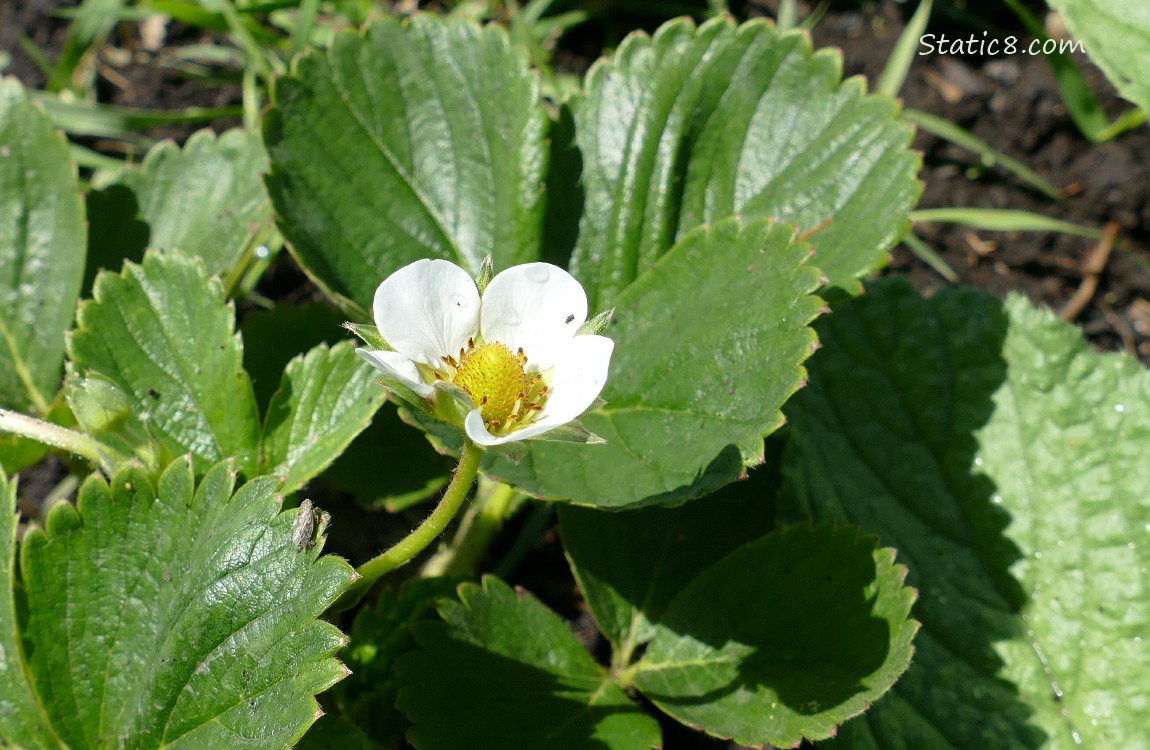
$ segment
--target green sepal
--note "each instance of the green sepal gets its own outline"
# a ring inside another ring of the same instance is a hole
[[[377,326],[366,324],[359,324],[348,321],[342,326],[359,338],[370,348],[374,350],[391,351],[395,351],[383,338],[379,333]]]

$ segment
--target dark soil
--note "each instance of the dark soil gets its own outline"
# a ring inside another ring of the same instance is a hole
[[[983,169],[977,156],[926,133],[917,134],[914,146],[923,153],[921,208],[968,207],[1027,210],[1098,229],[1113,220],[1121,230],[1094,296],[1075,319],[1095,346],[1106,351],[1123,349],[1150,364],[1150,184],[1145,167],[1150,161],[1150,128],[1143,126],[1104,144],[1092,144],[1080,134],[1064,106],[1046,58],[1021,54],[986,57],[931,54],[917,57],[901,96],[905,107],[927,111],[962,126],[1000,152],[1022,161],[1070,196],[1061,203],[1048,198],[1000,168]],[[1060,311],[1082,283],[1084,258],[1097,241],[1068,235],[1039,232],[989,232],[942,224],[917,226],[914,230],[937,251],[964,283],[1001,296],[1018,291],[1036,302]],[[842,49],[845,75],[862,74],[875,81],[902,29],[905,9],[888,0],[872,5],[869,12],[831,12],[812,33],[816,46]],[[905,274],[927,295],[947,282],[902,246],[894,251],[889,270]],[[1083,54],[1073,56],[1102,107],[1112,119],[1130,107]],[[965,38],[981,33],[958,24],[933,24],[927,31]],[[1028,38],[1021,30],[1008,28],[998,33]]]
[[[966,128],[998,150],[1029,165],[1069,196],[1061,202],[1045,197],[1000,168],[984,168],[976,156],[925,133],[917,134],[914,145],[923,155],[921,207],[976,207],[1022,209],[1096,228],[1116,221],[1119,236],[1092,296],[1073,317],[1094,345],[1103,350],[1125,350],[1150,364],[1150,185],[1145,166],[1150,160],[1150,127],[1144,126],[1105,144],[1091,144],[1080,134],[1065,109],[1046,59],[1037,55],[957,56],[933,54],[917,57],[903,91],[903,105],[936,114]],[[1062,234],[987,232],[940,224],[914,228],[944,259],[964,283],[1000,296],[1016,291],[1057,311],[1068,303],[1087,275],[1083,263],[1097,242]],[[240,101],[238,84],[206,84],[178,72],[164,55],[167,47],[222,40],[172,22],[167,28],[162,49],[147,49],[133,24],[116,31],[99,59],[96,90],[102,102],[159,109],[231,105]],[[870,3],[837,3],[811,34],[816,46],[842,49],[844,73],[877,79],[912,7],[886,0]],[[67,22],[47,15],[65,3],[48,0],[0,1],[0,48],[12,56],[7,71],[31,87],[43,86],[46,78],[18,41],[24,34],[52,60],[66,38]],[[564,615],[593,651],[603,648],[578,597],[554,532],[539,540],[509,579],[534,593]],[[316,501],[336,516],[329,547],[362,560],[362,545],[410,527],[413,518],[368,514],[335,495]],[[555,54],[556,65],[565,70],[581,70],[625,32],[620,21],[570,35]],[[314,296],[314,289],[284,253],[261,283],[262,294],[291,303]],[[926,295],[948,282],[904,247],[894,249],[889,271],[906,275]],[[734,748],[731,743],[704,737],[671,721],[663,723],[668,750]],[[1104,109],[1112,117],[1130,108],[1084,56],[1074,55]],[[61,476],[60,464],[47,462],[23,474],[20,493],[32,499],[45,495]],[[772,15],[779,0],[751,0],[734,8],[743,16]],[[976,31],[943,18],[928,31],[966,37]],[[1024,35],[1008,16],[998,15],[993,33]],[[150,136],[182,139],[198,126],[182,126],[151,132]],[[85,141],[119,154],[124,144]],[[509,523],[509,539],[522,524],[525,514]],[[237,123],[222,121],[212,124],[221,129]],[[506,551],[497,545],[493,559]]]

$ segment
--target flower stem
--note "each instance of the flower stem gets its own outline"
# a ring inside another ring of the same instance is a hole
[[[94,439],[83,433],[69,429],[23,414],[0,408],[0,431],[18,435],[58,449],[64,450],[88,460],[97,466],[103,467],[98,444]]]
[[[340,597],[332,606],[333,611],[341,611],[354,606],[381,576],[404,565],[432,543],[447,526],[462,507],[475,480],[484,450],[469,439],[465,439],[457,468],[439,503],[425,521],[403,539],[376,557],[360,566],[356,572],[361,576]]]
[[[516,494],[515,490],[507,484],[491,482],[485,485],[482,480],[476,499],[464,514],[454,538],[450,544],[426,563],[421,572],[425,578],[444,575],[470,577],[474,576],[483,556],[502,527]]]

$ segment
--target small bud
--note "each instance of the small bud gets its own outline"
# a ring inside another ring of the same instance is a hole
[[[482,296],[487,286],[494,276],[494,265],[492,255],[488,254],[481,263],[480,268],[475,280],[480,296]]]
[[[611,308],[607,310],[599,313],[588,320],[578,329],[576,335],[599,334],[609,326],[613,319],[615,309]]]

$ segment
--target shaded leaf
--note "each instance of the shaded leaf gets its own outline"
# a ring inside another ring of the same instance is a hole
[[[265,119],[265,139],[273,166],[267,185],[280,218],[280,227],[301,265],[326,288],[369,311],[376,286],[393,271],[422,257],[448,258],[474,272],[489,252],[500,268],[538,258],[541,228],[546,119],[537,103],[537,84],[522,51],[511,47],[505,30],[420,14],[407,21],[381,17],[362,34],[338,33],[329,53],[311,53],[298,60],[292,74],[276,79],[274,108]]]
[[[370,426],[357,437],[325,474],[324,478],[342,489],[355,493],[361,505],[375,509],[385,508],[393,512],[433,496],[447,484],[455,461],[436,452],[420,432],[402,421],[393,403],[385,403],[375,414]]]
[[[342,750],[378,750],[379,746],[353,724],[337,715],[325,714],[315,723],[295,746],[296,750],[329,750],[336,746]]]
[[[281,384],[281,377],[289,362],[298,354],[321,344],[334,345],[351,337],[341,326],[347,317],[327,304],[313,303],[299,307],[289,304],[277,304],[272,310],[252,310],[242,316],[240,327],[244,343],[244,366],[252,381],[255,394],[261,412],[266,412],[270,400]]]
[[[349,582],[354,572],[343,560],[297,549],[290,534],[294,512],[280,513],[274,478],[260,478],[231,493],[237,473],[225,462],[211,469],[194,492],[191,462],[185,459],[171,464],[154,487],[145,473],[134,467],[117,473],[110,486],[93,476],[81,488],[77,505],[59,504],[49,513],[45,530],[26,535],[20,555],[29,615],[24,635],[32,649],[26,657],[40,702],[54,729],[70,747],[289,747],[319,715],[314,696],[342,678],[346,671],[332,656],[345,640],[335,628],[317,618]]]
[[[634,683],[648,697],[678,720],[743,744],[793,746],[801,740],[832,737],[840,723],[861,712],[886,692],[909,664],[917,623],[907,619],[915,594],[902,586],[907,569],[894,563],[894,550],[876,549],[875,540],[859,537],[854,529],[796,526],[770,534],[733,552],[695,578],[667,607],[644,656],[636,665]]]
[[[857,289],[856,278],[884,264],[887,250],[908,229],[906,214],[918,199],[917,158],[909,151],[910,129],[894,120],[896,110],[889,99],[865,95],[861,78],[841,83],[841,57],[832,51],[811,52],[809,37],[800,33],[779,34],[769,22],[753,21],[737,27],[726,17],[696,27],[686,18],[663,25],[653,38],[639,32],[628,37],[611,57],[595,65],[587,76],[584,95],[571,102],[583,161],[584,210],[571,271],[587,286],[593,309],[613,305],[621,292],[692,228],[732,216],[774,218],[810,231],[830,221],[812,240],[818,264],[833,285]]]
[[[280,388],[272,398],[264,422],[261,450],[261,471],[282,478],[284,494],[293,492],[332,463],[371,422],[373,416],[385,399],[385,391],[375,384],[374,370],[364,367],[351,342],[344,342],[329,349],[326,345],[320,345],[292,360],[286,367]]]
[[[733,483],[708,496],[671,508],[657,506],[616,512],[566,505],[559,506],[560,533],[574,574],[596,623],[613,644],[625,663],[634,649],[654,636],[655,624],[671,600],[695,577],[737,547],[761,537],[774,527],[773,494],[775,472],[766,468],[754,470],[749,480]]]
[[[439,618],[434,607],[442,597],[454,597],[456,583],[446,578],[415,578],[398,589],[385,589],[373,606],[361,608],[353,623],[350,641],[343,655],[353,673],[336,688],[335,695],[343,716],[383,748],[401,748],[408,723],[405,716],[395,707],[399,686],[394,669],[396,660],[417,648],[413,628],[416,623]]]
[[[236,457],[239,470],[250,477],[256,474],[259,424],[250,380],[242,366],[242,343],[234,331],[234,315],[217,280],[209,278],[201,261],[173,253],[149,252],[141,265],[127,264],[121,274],[102,273],[95,282],[94,299],[80,304],[77,327],[70,339],[72,373],[68,386],[68,400],[82,427],[99,440],[128,443],[153,467],[162,466],[168,457],[191,453],[197,474],[224,457]],[[96,423],[84,415],[105,411],[93,390],[97,382],[101,393],[117,390],[127,406],[124,416],[108,424]]]
[[[65,347],[64,332],[70,327],[84,269],[86,248],[83,205],[78,195],[75,170],[66,141],[55,129],[42,108],[29,101],[21,85],[13,79],[1,79],[0,84],[0,407],[46,415],[60,384]]]
[[[139,262],[146,248],[177,249],[190,256],[201,257],[210,274],[220,273],[235,267],[259,234],[271,225],[271,205],[261,177],[267,170],[267,160],[258,136],[235,128],[217,136],[210,130],[197,131],[181,147],[168,140],[153,147],[139,166],[126,166],[113,183],[89,195],[92,255],[105,267],[116,271],[123,259]]]
[[[914,664],[890,695],[868,712],[867,721],[847,724],[838,740],[845,747],[886,747],[897,736],[909,747],[1138,747],[1145,739],[1145,709],[1150,703],[1150,656],[1142,640],[1150,614],[1146,600],[1148,554],[1142,538],[1150,524],[1150,469],[1143,452],[1150,439],[1150,376],[1130,357],[1096,354],[1073,327],[1015,297],[1006,304],[973,291],[944,291],[924,301],[903,281],[878,284],[859,300],[842,306],[818,329],[825,346],[811,362],[811,385],[787,407],[794,442],[785,462],[791,512],[849,520],[898,547],[922,596],[915,613],[923,623]]]
[[[465,584],[460,587],[460,601],[440,605],[445,622],[421,623],[416,630],[421,649],[399,661],[401,688],[399,706],[415,724],[408,737],[421,750],[491,749],[548,747],[552,750],[636,750],[658,747],[661,735],[657,723],[638,708],[584,649],[560,619],[528,593],[515,591],[493,577],[486,577],[481,585]]]

